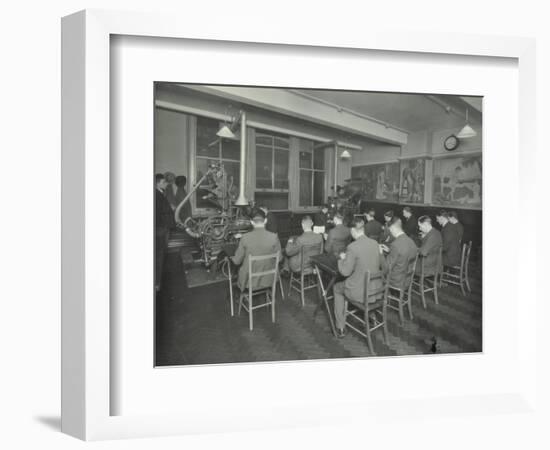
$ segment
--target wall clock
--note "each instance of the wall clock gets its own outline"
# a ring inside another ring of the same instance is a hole
[[[454,134],[447,137],[444,142],[444,148],[448,151],[452,151],[456,149],[459,145],[460,142],[458,137]]]

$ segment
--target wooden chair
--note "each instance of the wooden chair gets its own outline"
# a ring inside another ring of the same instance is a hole
[[[302,307],[305,307],[305,291],[309,289],[316,288],[318,285],[318,280],[316,274],[316,270],[311,263],[309,259],[310,256],[318,255],[323,253],[323,242],[319,243],[319,244],[305,245],[300,248],[300,268],[299,272],[290,271],[288,294],[289,298],[293,290],[300,292]]]
[[[439,276],[441,272],[442,262],[442,247],[438,247],[440,248],[434,251],[438,253],[436,267],[433,273],[426,273],[424,265],[426,257],[420,257],[421,261],[421,266],[420,273],[415,275],[413,278],[412,287],[412,292],[420,296],[425,310],[427,308],[425,294],[433,291],[435,304],[439,304],[438,297],[438,292]]]
[[[412,305],[412,295],[413,283],[418,257],[416,253],[414,257],[409,259],[406,269],[406,271],[403,282],[401,286],[394,286],[390,284],[391,277],[392,273],[391,268],[388,274],[387,296],[388,308],[398,311],[401,325],[404,321],[404,307],[408,307],[409,319],[413,320]]]
[[[382,272],[372,273],[372,275],[368,270],[365,276],[365,281],[363,301],[361,304],[346,299],[346,326],[355,331],[366,339],[370,354],[375,355],[371,334],[378,329],[382,327],[384,342],[387,342],[387,309],[388,303],[387,301],[388,287]],[[381,287],[374,289],[371,287],[377,281],[381,281]]]
[[[467,242],[469,243],[462,245],[461,260],[460,265],[454,266],[447,266],[443,268],[440,278],[440,288],[444,283],[456,285],[460,287],[463,295],[466,295],[465,287],[469,291],[471,291],[468,275],[468,270],[470,254],[471,253],[472,241]]]
[[[248,274],[249,272],[247,287],[240,292],[239,304],[238,315],[243,307],[249,314],[249,328],[253,331],[253,310],[261,308],[271,306],[272,322],[275,322],[275,312],[276,286],[278,278],[278,267],[280,256],[280,252],[272,254],[259,256],[249,256],[248,263]],[[272,277],[271,286],[261,286],[257,288],[253,288],[255,279],[262,277],[268,277]],[[253,297],[259,295],[265,295],[265,302],[257,305],[253,305]],[[261,266],[270,265],[270,268],[261,267],[259,271],[254,271],[254,267],[255,263],[262,263]],[[269,264],[269,261],[273,261],[273,264]]]

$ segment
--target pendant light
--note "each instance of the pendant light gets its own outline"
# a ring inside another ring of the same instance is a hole
[[[466,123],[465,125],[456,136],[460,139],[470,138],[473,137],[477,135],[477,133],[470,125],[468,121],[468,109],[466,109]]]

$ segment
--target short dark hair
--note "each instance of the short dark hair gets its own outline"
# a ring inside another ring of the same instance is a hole
[[[373,217],[375,216],[375,212],[374,208],[368,208],[366,213],[369,215],[373,216]]]
[[[165,178],[164,174],[160,173],[156,173],[158,174],[155,174],[155,183],[157,184],[161,181],[165,179]]]
[[[259,222],[265,220],[266,216],[265,212],[259,208],[256,207],[252,209],[250,216],[251,220],[255,222]]]
[[[449,217],[451,217],[457,219],[458,219],[458,215],[456,211],[450,211],[449,213]]]
[[[302,217],[301,223],[304,223],[308,222],[312,224],[313,226],[313,220],[311,216],[310,215],[306,215]]]
[[[431,224],[432,222],[431,218],[425,214],[418,219],[418,224],[427,223]]]
[[[268,207],[262,204],[263,205],[259,205],[258,207],[263,210],[268,210]]]
[[[329,205],[325,203],[323,205],[322,203],[321,209],[329,209]]]
[[[403,209],[403,211],[405,211],[409,213],[412,213],[412,211],[411,207],[407,206],[406,205]]]
[[[384,213],[384,216],[387,217],[393,218],[394,217],[394,213],[393,210],[389,210]]]
[[[400,218],[396,216],[395,216],[390,220],[389,225],[390,227],[395,225],[396,226],[399,228],[402,228],[402,222]]]
[[[359,217],[354,217],[354,218],[351,223],[351,227],[356,229],[359,230],[363,230],[364,228],[365,222],[363,218]]]
[[[448,212],[444,210],[440,210],[437,214],[436,212],[437,217],[443,217],[448,219],[449,217],[449,216]]]
[[[177,187],[185,187],[187,182],[187,180],[186,176],[180,175],[175,178],[175,183]]]

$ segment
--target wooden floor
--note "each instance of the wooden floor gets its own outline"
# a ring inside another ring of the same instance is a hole
[[[263,361],[366,357],[369,353],[364,339],[350,330],[342,340],[332,336],[326,314],[321,310],[314,318],[313,313],[318,302],[316,290],[309,290],[306,307],[302,308],[297,293],[283,302],[278,296],[276,323],[271,322],[270,311],[266,308],[254,312],[254,331],[249,331],[247,314],[243,311],[241,316],[230,317],[227,283],[221,283],[192,288],[188,288],[182,266],[176,253],[167,255],[162,289],[157,298],[156,319],[156,366]],[[476,276],[471,279],[472,293],[464,297],[458,287],[451,286],[440,289],[439,305],[435,305],[432,297],[428,295],[428,308],[424,310],[418,297],[413,298],[413,320],[400,325],[396,312],[389,310],[389,338],[385,345],[380,332],[373,338],[377,356],[432,354],[432,339],[437,339],[437,353],[481,352],[482,348],[481,270],[473,265],[471,272]]]

